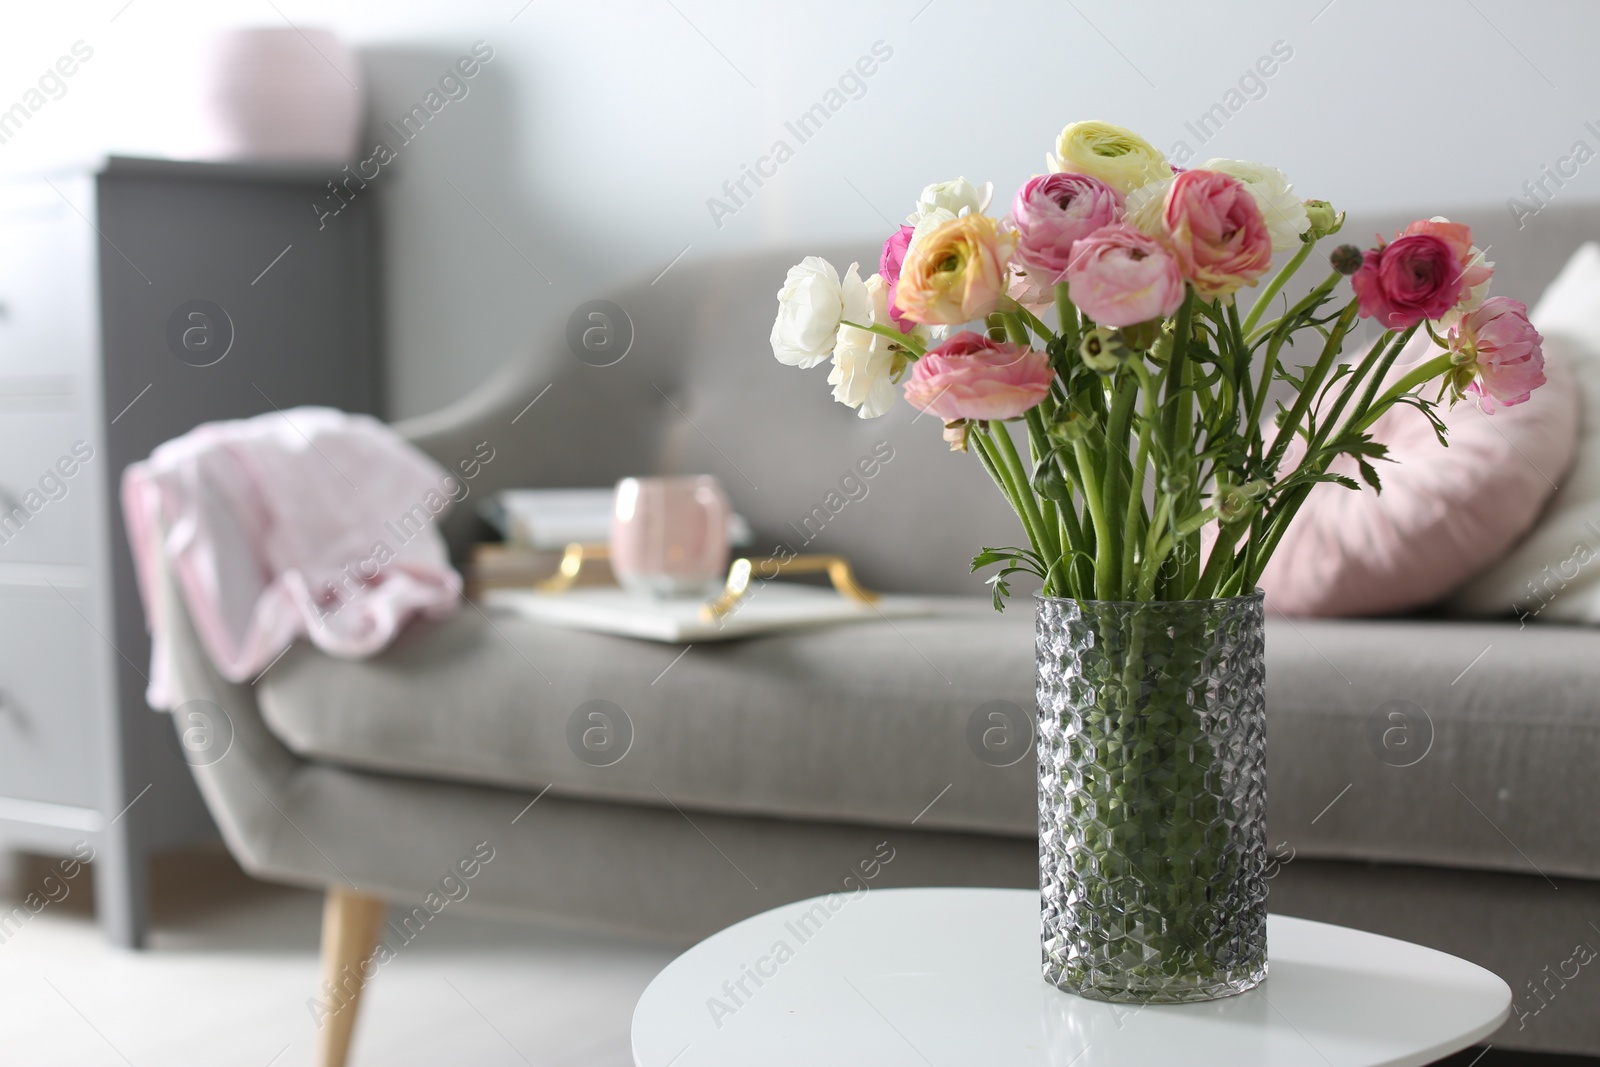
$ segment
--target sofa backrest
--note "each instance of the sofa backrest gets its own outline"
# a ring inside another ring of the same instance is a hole
[[[778,290],[788,268],[807,254],[823,255],[841,269],[858,260],[864,276],[876,269],[877,247],[866,242],[856,246],[788,249],[679,264],[657,282],[644,279],[606,295],[631,319],[635,339],[626,357],[609,367],[592,366],[573,355],[562,325],[465,401],[400,428],[448,467],[472,453],[475,442],[490,441],[497,457],[474,483],[475,493],[511,486],[593,486],[638,473],[712,473],[755,528],[758,553],[786,544],[797,551],[845,553],[867,585],[887,590],[982,594],[982,578],[968,573],[970,558],[980,547],[1022,543],[1021,527],[972,455],[949,453],[937,421],[901,404],[882,419],[864,420],[831,399],[826,365],[805,372],[775,362],[768,341]],[[1504,204],[1446,214],[1470,225],[1497,265],[1494,291],[1533,303],[1579,243],[1600,238],[1600,206],[1555,204],[1518,226]],[[1414,215],[1350,218],[1339,238],[1370,247],[1375,233],[1391,236]],[[445,528],[457,553],[484,532],[467,505],[450,517]],[[1307,284],[1321,273],[1308,265]]]

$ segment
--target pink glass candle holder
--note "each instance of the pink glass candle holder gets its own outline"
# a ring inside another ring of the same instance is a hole
[[[613,505],[610,539],[610,563],[619,582],[630,591],[661,597],[705,595],[722,585],[728,564],[730,503],[717,478],[707,475],[692,476],[625,478],[617,484]]]

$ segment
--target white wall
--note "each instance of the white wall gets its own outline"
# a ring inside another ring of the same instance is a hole
[[[1185,141],[1199,161],[1214,155],[1261,159],[1285,168],[1302,191],[1345,207],[1507,210],[1507,200],[1560,159],[1580,140],[1600,152],[1600,69],[1587,54],[1600,37],[1600,5],[1573,2],[1336,0],[1177,3],[810,0],[759,6],[734,0],[630,0],[615,4],[509,0],[360,0],[339,4],[273,0],[295,24],[331,26],[362,50],[374,115],[396,117],[478,38],[497,53],[465,99],[451,104],[374,184],[384,206],[388,247],[388,328],[392,414],[417,414],[464,394],[530,338],[618,279],[661,271],[686,247],[691,258],[755,246],[853,238],[880,240],[926,182],[964,174],[1008,194],[1041,163],[1056,131],[1069,120],[1096,116],[1137,128],[1163,149]],[[180,146],[191,114],[193,52],[208,27],[282,23],[266,0],[108,0],[59,10],[36,4],[11,15],[0,49],[0,98],[7,103],[77,38],[97,49],[63,95],[0,149],[0,168],[78,149],[149,152]],[[880,40],[893,54],[806,144],[784,130]],[[795,153],[744,207],[715,225],[706,201],[783,138]],[[1278,41],[1293,51],[1253,99],[1225,96]],[[1206,145],[1185,126],[1214,104],[1245,101]],[[1587,164],[1554,196],[1600,198],[1600,163]]]

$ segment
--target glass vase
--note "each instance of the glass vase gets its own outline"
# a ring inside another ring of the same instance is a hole
[[[1260,592],[1250,596],[1203,601],[1101,602],[1038,597],[1036,629],[1042,957],[1044,977],[1059,988],[1091,999],[1145,1003],[1177,1003],[1209,1000],[1247,991],[1266,977],[1264,614]]]

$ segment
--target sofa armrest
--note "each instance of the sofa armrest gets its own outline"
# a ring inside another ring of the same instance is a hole
[[[461,456],[471,455],[473,448],[493,426],[513,426],[513,421],[548,382],[539,379],[535,359],[525,353],[508,359],[490,378],[465,396],[440,409],[394,423],[396,432],[441,464],[451,469]]]
[[[281,810],[282,798],[291,788],[304,762],[290,751],[266,728],[251,685],[230,682],[216,671],[191,622],[175,578],[163,558],[158,567],[158,617],[168,639],[170,689],[175,727],[181,735],[190,724],[190,713],[201,715],[217,736],[217,748],[198,756],[183,748],[204,799],[231,852],[246,870],[257,874],[266,867],[276,839],[287,829]]]

